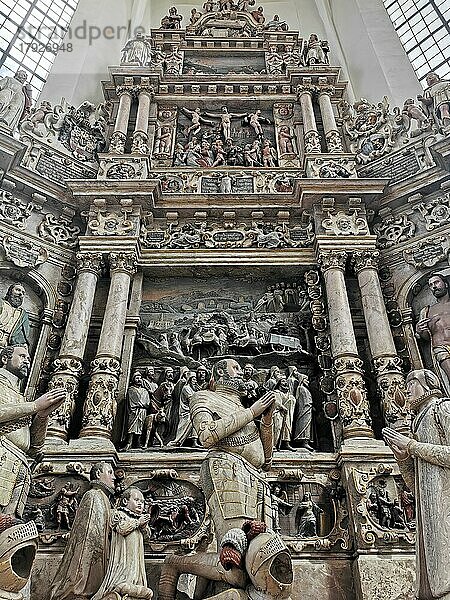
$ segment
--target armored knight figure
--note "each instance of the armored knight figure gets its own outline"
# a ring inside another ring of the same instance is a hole
[[[439,378],[431,371],[422,369],[410,372],[406,379],[407,402],[415,417],[412,423],[412,437],[408,437],[388,427],[383,430],[383,437],[393,451],[403,477],[410,490],[415,490],[417,523],[416,560],[416,599],[421,600],[450,600],[450,572],[448,568],[448,562],[450,539],[450,493],[450,398],[442,396]]]
[[[246,410],[240,400],[246,395],[246,386],[242,377],[240,365],[233,359],[222,359],[214,365],[210,389],[196,392],[190,399],[191,417],[200,442],[209,452],[201,467],[201,484],[207,498],[214,524],[219,553],[198,553],[185,556],[171,556],[167,558],[160,579],[159,600],[174,600],[176,592],[176,583],[180,573],[190,573],[202,576],[197,582],[196,597],[204,597],[206,580],[226,582],[235,589],[224,592],[213,598],[250,598],[280,599],[289,597],[292,581],[292,566],[290,557],[280,537],[268,528],[273,528],[272,501],[271,491],[261,471],[270,467],[273,450],[273,423],[272,419],[276,394],[270,390]],[[268,562],[256,568],[252,562],[258,552],[267,553]],[[274,555],[279,556],[280,568],[268,568]],[[253,579],[258,571],[260,575],[260,581],[257,585]],[[260,429],[256,426],[255,419],[261,417]],[[248,577],[253,582],[247,592]],[[242,569],[244,555],[246,570]],[[259,585],[258,591],[251,586]]]
[[[56,388],[43,395],[33,402],[27,402],[19,387],[20,380],[27,377],[30,366],[30,357],[26,346],[7,346],[0,351],[0,450],[2,457],[0,464],[0,512],[15,515],[20,518],[26,502],[31,480],[31,474],[28,462],[28,456],[37,458],[44,444],[47,426],[48,416],[61,405],[67,395],[64,388]]]

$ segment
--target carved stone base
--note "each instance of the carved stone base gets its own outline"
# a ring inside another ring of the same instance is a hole
[[[110,357],[97,357],[92,363],[91,377],[83,412],[82,429],[80,433],[80,437],[93,437],[110,439],[116,411],[118,382],[120,371],[120,363],[116,358]]]
[[[66,441],[69,426],[75,407],[75,401],[78,393],[79,381],[83,371],[83,366],[81,360],[77,358],[67,357],[61,357],[54,362],[54,373],[49,384],[49,389],[62,387],[66,390],[67,396],[65,402],[50,416],[47,432],[47,439],[53,439]]]
[[[380,598],[385,598],[391,600],[414,600],[415,560],[413,555],[405,556],[394,555],[382,556],[372,556],[362,555],[355,560],[353,566],[354,581],[357,588],[357,600],[380,600]]]

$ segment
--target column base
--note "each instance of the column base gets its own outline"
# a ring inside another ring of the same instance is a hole
[[[389,555],[359,555],[352,564],[357,600],[379,600],[383,598],[391,600],[415,600],[414,584],[415,580],[415,555],[404,555],[393,554]]]

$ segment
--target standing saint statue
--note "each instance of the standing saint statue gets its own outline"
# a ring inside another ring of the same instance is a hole
[[[447,276],[437,272],[430,275],[428,282],[428,286],[436,300],[435,304],[426,306],[421,309],[419,319],[416,326],[416,334],[430,343],[435,372],[440,376],[445,392],[450,395],[450,286]]]
[[[445,128],[450,127],[450,81],[441,79],[436,73],[432,72],[426,76],[426,80],[428,87],[425,91],[423,96],[420,95],[416,98],[424,104],[430,115],[435,116],[439,123]]]
[[[25,289],[21,283],[15,283],[10,286],[7,291],[3,300],[0,300],[0,347],[28,344],[30,329],[28,314],[22,307],[25,294]]]
[[[0,122],[6,125],[9,129],[14,130],[17,126],[27,110],[31,105],[31,87],[25,85],[27,78],[27,74],[24,70],[19,70],[14,77],[6,76],[0,80]]]
[[[64,388],[55,388],[32,402],[27,402],[20,390],[20,381],[28,376],[30,365],[30,357],[26,346],[7,346],[0,350],[0,508],[0,512],[21,517],[24,509],[31,483],[31,473],[27,457],[37,458],[42,450],[45,440],[48,418],[50,414],[60,406],[67,396]]]
[[[383,429],[383,437],[393,451],[404,479],[410,489],[415,490],[417,535],[416,550],[417,575],[416,582],[416,597],[420,600],[450,600],[450,572],[448,566],[450,539],[450,399],[442,396],[439,378],[430,370],[416,370],[409,373],[406,379],[407,398],[410,409],[415,415],[412,425],[412,438],[408,437],[390,428]]]
[[[296,442],[302,447],[310,451],[314,451],[311,445],[312,435],[312,419],[313,401],[311,393],[308,387],[309,383],[308,375],[298,374],[299,383],[295,393],[296,401],[294,416],[293,435],[292,440]]]
[[[91,489],[84,494],[77,510],[68,542],[66,546],[62,560],[51,585],[50,600],[88,600],[98,591],[106,572],[109,553],[109,538],[110,530],[109,525],[111,505],[110,497],[114,492],[115,475],[112,465],[101,462],[93,465],[90,472]]]
[[[138,370],[132,375],[131,384],[128,390],[127,399],[127,441],[123,451],[127,451],[134,447],[141,448],[141,438],[143,431],[145,419],[147,415],[147,411],[151,405],[151,401],[149,393],[145,386],[143,376]]]

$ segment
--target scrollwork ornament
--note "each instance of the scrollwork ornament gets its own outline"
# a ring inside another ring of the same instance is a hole
[[[401,368],[402,362],[398,356],[381,356],[373,359],[373,365],[377,380],[377,385],[385,418],[388,424],[397,430],[406,434],[410,431],[411,415],[407,407],[405,381]]]
[[[406,215],[395,216],[389,215],[380,222],[375,224],[373,227],[374,232],[377,236],[377,244],[379,248],[386,249],[409,239],[414,235],[416,227],[414,223],[408,219]]]
[[[14,225],[20,229],[25,229],[27,220],[33,211],[35,209],[40,207],[32,202],[25,203],[20,199],[15,197],[9,192],[5,190],[0,190],[0,216],[4,222]]]
[[[109,148],[109,153],[123,154],[125,150],[126,139],[126,135],[120,131],[117,131],[112,134],[110,141]]]
[[[78,242],[78,237],[81,231],[78,226],[70,225],[68,221],[52,214],[48,212],[38,227],[38,232],[41,238],[59,245],[63,247],[71,249],[77,246]]]
[[[344,151],[341,137],[338,131],[331,131],[326,134],[326,139],[328,151],[331,153],[341,153]]]
[[[329,216],[322,221],[322,226],[326,232],[326,233],[338,236],[341,235],[364,235],[369,233],[368,226],[366,219],[363,217],[359,217],[355,211],[350,214],[343,211],[339,211],[335,214],[329,213]]]
[[[306,133],[304,137],[305,145],[305,152],[308,154],[316,154],[321,153],[321,148],[320,137],[317,131],[312,130]]]
[[[148,135],[143,132],[138,131],[133,134],[132,146],[131,151],[132,154],[149,154],[148,139]]]

